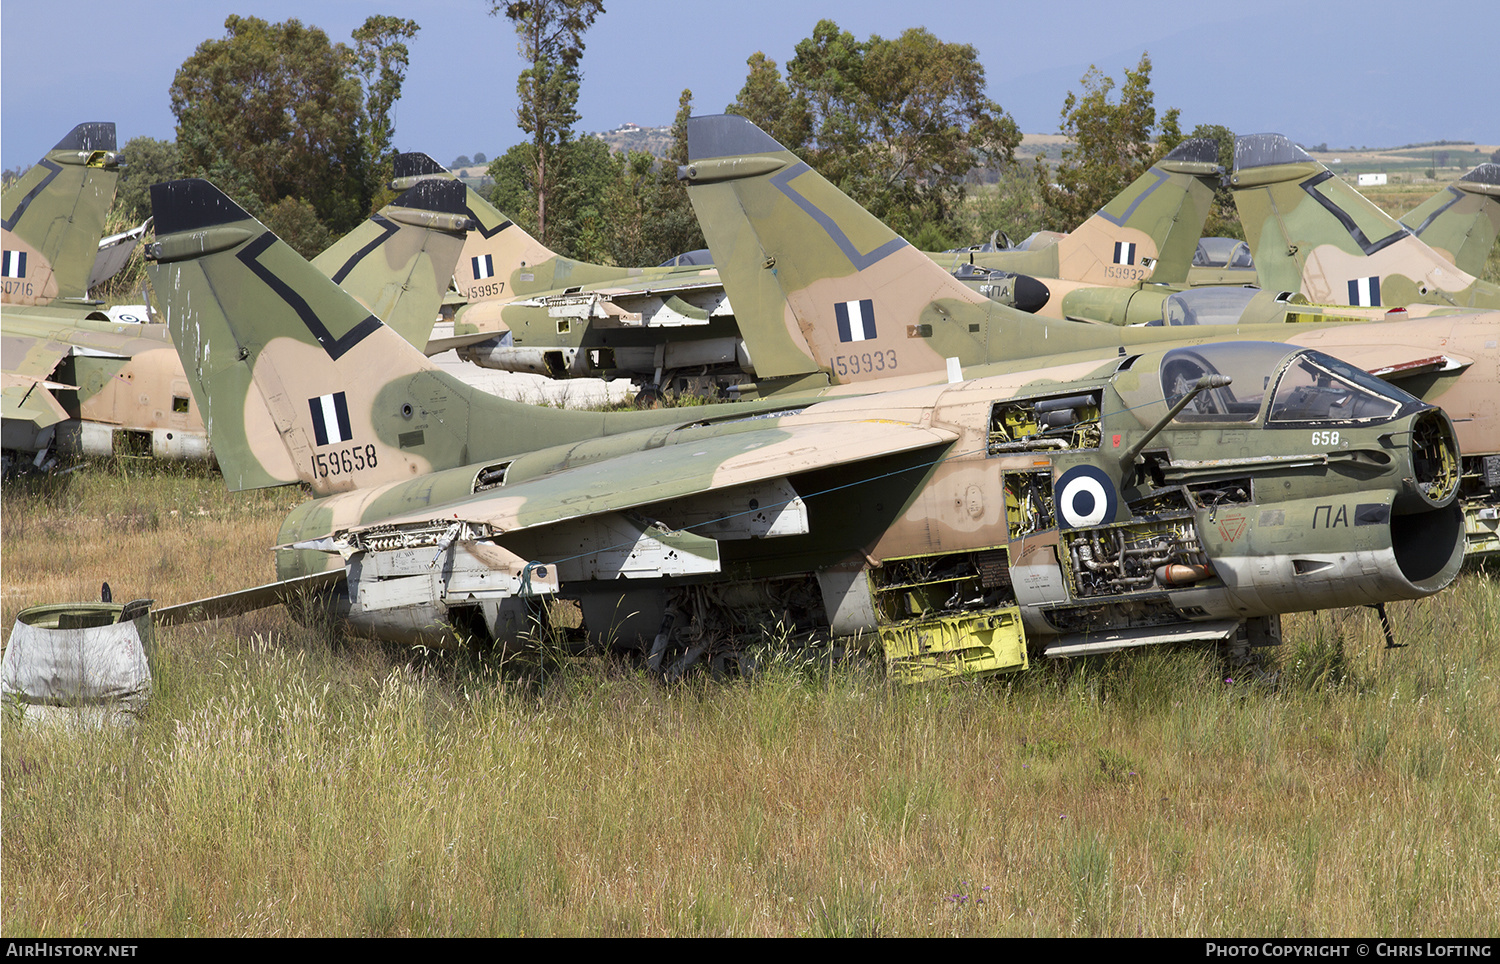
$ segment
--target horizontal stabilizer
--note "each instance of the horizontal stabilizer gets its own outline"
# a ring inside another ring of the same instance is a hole
[[[342,568],[277,582],[168,607],[153,610],[152,617],[156,626],[172,626],[228,617],[280,604],[293,603],[304,597],[324,593],[335,589],[345,581],[346,571]]]

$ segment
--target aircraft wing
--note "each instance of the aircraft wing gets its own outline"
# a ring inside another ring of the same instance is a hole
[[[19,376],[28,380],[41,381],[51,376],[58,366],[71,352],[71,346],[61,341],[30,330],[16,319],[6,318],[6,343],[3,355],[3,369],[8,387],[11,383],[10,376]]]
[[[626,454],[512,483],[470,497],[462,501],[389,518],[351,531],[392,528],[450,520],[482,524],[502,533],[695,497],[753,483],[772,481],[816,469],[851,466],[883,456],[949,444],[959,437],[952,431],[881,420],[848,423],[784,426],[708,437]],[[851,483],[863,477],[861,469],[851,470]]]
[[[73,387],[39,378],[5,372],[0,383],[3,388],[3,418],[8,421],[30,422],[38,431],[69,418],[68,414],[52,393],[52,389],[69,389]]]
[[[145,233],[150,224],[149,220],[141,225],[128,231],[106,237],[99,242],[97,256],[90,274],[88,285],[89,290],[110,279],[125,267],[134,251],[137,243]]]
[[[505,307],[545,308],[553,315],[612,321],[617,324],[665,326],[703,324],[714,314],[727,312],[726,293],[715,271],[680,279],[661,278],[575,289],[564,289],[515,300]]]
[[[232,592],[173,606],[159,608],[152,611],[153,620],[156,626],[172,626],[233,616],[271,606],[296,601],[302,597],[337,588],[346,578],[346,572],[341,568]]]

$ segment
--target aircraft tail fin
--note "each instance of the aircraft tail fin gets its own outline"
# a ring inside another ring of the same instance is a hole
[[[398,481],[465,464],[535,431],[509,407],[528,409],[476,391],[434,367],[426,357],[210,183],[192,178],[152,186],[156,239],[147,249],[149,277],[199,406],[225,480],[231,490],[304,482],[321,494]],[[506,415],[513,430],[502,439],[492,428]]]
[[[450,178],[420,181],[312,260],[313,264],[416,348],[423,349],[427,344],[470,228],[475,224],[466,212],[466,190],[463,184]]]
[[[744,117],[730,114],[691,118],[688,125],[689,163],[680,170],[759,378],[804,377],[826,371],[835,382],[944,370],[950,357],[967,364],[986,361],[988,325],[993,316],[1029,318],[968,288]]]
[[[1236,141],[1235,170],[1230,180],[1262,288],[1303,292],[1314,303],[1395,306],[1416,303],[1433,303],[1465,307],[1482,307],[1496,292],[1450,263],[1285,136],[1275,133],[1240,136]]]
[[[553,285],[554,266],[559,260],[558,255],[500,212],[474,189],[465,185],[465,210],[473,222],[453,276],[459,290],[469,302],[496,300],[509,301],[536,291],[548,290],[562,285]],[[397,156],[393,168],[393,185],[398,189],[409,187],[423,180],[457,178],[427,155],[413,152]]]
[[[539,408],[485,394],[448,374],[206,180],[185,179],[151,187],[157,241],[147,247],[148,275],[199,407],[227,486],[233,490],[306,482],[318,495],[403,482],[434,473],[495,460],[494,472],[461,473],[452,491],[434,485],[425,490],[429,499],[456,498],[501,475],[507,459],[548,446],[682,420],[677,412],[599,413]]]
[[[1414,234],[1463,271],[1476,276],[1483,275],[1486,262],[1500,234],[1500,164],[1484,163],[1400,219]]]
[[[1197,138],[1182,142],[1088,220],[1058,241],[1059,278],[1104,286],[1132,285],[1144,281],[1174,284],[1184,284],[1217,187],[1224,173],[1218,162],[1218,145],[1213,139]]]
[[[43,305],[62,299],[85,300],[123,159],[116,151],[116,127],[112,121],[79,124],[20,179],[0,201],[3,255],[0,260],[4,304]]]

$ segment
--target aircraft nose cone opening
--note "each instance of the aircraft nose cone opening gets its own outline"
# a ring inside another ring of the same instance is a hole
[[[1016,276],[1014,308],[1029,313],[1035,313],[1048,303],[1050,292],[1046,285],[1035,278],[1019,274]]]
[[[1410,446],[1414,481],[1422,503],[1420,509],[1445,506],[1453,502],[1458,490],[1460,471],[1459,451],[1453,427],[1447,416],[1435,409],[1419,414],[1413,424]]]

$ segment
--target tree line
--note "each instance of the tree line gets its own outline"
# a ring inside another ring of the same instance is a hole
[[[919,247],[931,251],[973,242],[999,227],[1017,239],[1039,229],[1066,231],[1080,223],[1183,138],[1175,108],[1156,115],[1149,57],[1125,72],[1123,84],[1092,67],[1064,101],[1059,129],[1069,140],[1059,163],[1017,161],[1020,131],[1010,114],[986,95],[985,71],[973,45],[944,42],[922,27],[862,40],[825,18],[796,47],[784,71],[761,51],[748,57],[745,83],[725,111],[744,115]],[[394,197],[388,186],[396,137],[391,111],[400,96],[416,21],[373,15],[344,44],[295,19],[279,23],[231,15],[222,37],[203,41],[178,70],[169,91],[177,127],[174,142],[139,136],[127,142],[116,217],[136,224],[149,215],[149,185],[175,177],[208,177],[301,253],[312,256]],[[486,0],[491,15],[509,22],[525,65],[517,78],[517,125],[528,138],[488,161],[494,205],[561,255],[628,266],[656,263],[705,243],[675,168],[687,162],[686,121],[694,111],[692,90],[681,91],[667,156],[612,150],[600,139],[574,133],[587,31],[604,11],[603,0]],[[1207,233],[1239,233],[1232,202],[1225,191]],[[1225,165],[1232,160],[1233,134],[1223,127],[1201,125],[1189,135],[1217,137]],[[486,163],[484,155],[457,158],[455,167]]]

